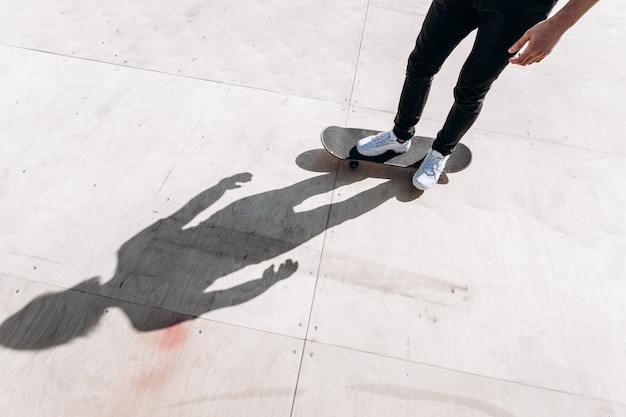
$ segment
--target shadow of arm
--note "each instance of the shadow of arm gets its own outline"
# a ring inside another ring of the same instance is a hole
[[[252,177],[251,173],[240,173],[230,177],[222,179],[218,184],[202,192],[193,198],[184,206],[172,215],[169,217],[177,222],[185,224],[192,220],[193,218],[219,200],[227,190],[241,187],[240,183],[251,181]]]
[[[260,295],[275,284],[289,277],[295,273],[298,268],[298,263],[289,259],[280,265],[277,271],[274,270],[274,265],[272,265],[265,270],[262,277],[222,291],[214,291],[207,294],[209,300],[207,312],[244,303],[253,299]]]

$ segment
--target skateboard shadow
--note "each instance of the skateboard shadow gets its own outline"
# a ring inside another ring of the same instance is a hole
[[[404,165],[403,161],[406,157],[393,151],[388,151],[380,155],[374,156],[365,156],[360,154],[356,148],[356,145],[350,149],[349,156],[350,160],[358,161],[362,161],[373,162],[383,164],[396,163],[400,165]],[[413,169],[417,170],[423,161],[424,157],[406,166],[405,168]]]
[[[306,170],[314,172],[335,172],[339,166],[339,172],[337,179],[336,187],[338,187],[368,178],[377,178],[390,180],[390,186],[395,199],[401,202],[410,202],[421,197],[424,192],[416,189],[411,183],[411,178],[416,169],[372,164],[361,164],[356,168],[351,168],[348,160],[341,160],[331,155],[324,149],[314,149],[302,153],[296,158],[296,162],[299,167]]]
[[[392,186],[385,182],[344,201],[320,206],[306,211],[297,211],[293,208],[311,197],[331,191],[335,186],[335,172],[313,177],[286,187],[242,198],[227,205],[196,226],[187,226],[196,216],[220,200],[226,192],[252,180],[252,174],[242,173],[226,178],[196,196],[169,217],[159,220],[133,236],[119,248],[117,268],[112,278],[102,284],[99,277],[90,278],[71,288],[61,292],[44,294],[32,300],[22,309],[0,324],[0,344],[8,348],[24,350],[44,349],[67,343],[92,331],[109,308],[116,307],[123,311],[137,331],[150,331],[168,327],[218,309],[239,305],[257,297],[277,283],[292,276],[299,267],[298,260],[287,259],[251,274],[249,281],[224,290],[207,291],[216,280],[247,267],[254,271],[257,264],[279,257],[331,228],[376,208],[394,196]]]
[[[379,163],[387,163],[394,158],[399,154],[393,151],[388,151],[380,155],[374,156],[365,156],[360,154],[356,148],[356,145],[350,149],[349,154],[349,159],[361,161],[367,161]]]

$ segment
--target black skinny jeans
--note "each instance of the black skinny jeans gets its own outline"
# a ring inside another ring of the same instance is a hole
[[[530,27],[547,17],[557,0],[433,0],[413,50],[409,57],[405,80],[394,125],[394,132],[399,139],[409,140],[415,133],[415,126],[419,120],[426,102],[433,78],[455,47],[474,29],[478,29],[474,45],[460,73],[454,92],[455,101],[433,145],[434,149],[445,155],[450,154],[478,117],[485,97],[491,86],[506,66],[511,55],[508,50]]]

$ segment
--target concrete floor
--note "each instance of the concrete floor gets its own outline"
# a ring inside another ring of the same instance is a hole
[[[401,0],[129,1],[7,0],[0,3],[0,305],[0,416],[265,416],[270,417],[349,416],[626,416],[626,219],[626,142],[623,137],[626,61],[620,52],[626,40],[626,4],[603,0],[564,37],[551,56],[537,66],[508,68],[493,88],[479,121],[464,139],[475,157],[470,167],[424,193],[412,189],[408,171],[369,166],[353,170],[323,152],[318,135],[328,124],[385,130],[391,127],[408,55],[430,2]],[[437,77],[418,134],[431,137],[439,130],[452,101],[451,89],[473,39],[461,43]]]

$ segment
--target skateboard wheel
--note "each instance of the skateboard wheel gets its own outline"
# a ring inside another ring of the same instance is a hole
[[[350,168],[354,169],[358,167],[359,166],[359,162],[357,161],[350,161],[349,164]]]

